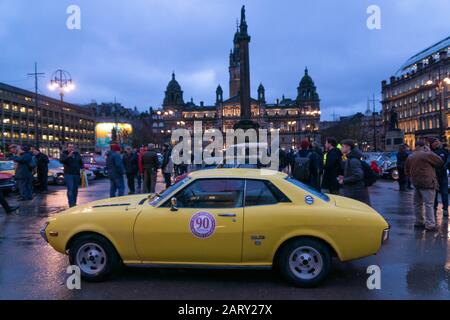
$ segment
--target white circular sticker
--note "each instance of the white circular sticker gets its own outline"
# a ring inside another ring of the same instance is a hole
[[[214,234],[216,226],[216,221],[214,216],[207,212],[198,212],[191,217],[190,224],[190,229],[192,234],[197,237],[204,239],[209,237]]]

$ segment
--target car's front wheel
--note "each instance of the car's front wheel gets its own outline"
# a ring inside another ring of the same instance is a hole
[[[315,239],[305,238],[298,238],[289,242],[282,248],[278,258],[278,267],[283,276],[290,282],[299,287],[313,287],[318,285],[325,280],[329,273],[331,268],[331,252],[327,245],[320,241]]]
[[[82,235],[74,240],[70,246],[69,251],[69,255],[70,263],[79,267],[81,272],[81,276],[84,280],[96,282],[104,280],[109,277],[120,264],[120,259],[114,248],[107,239],[97,235]]]

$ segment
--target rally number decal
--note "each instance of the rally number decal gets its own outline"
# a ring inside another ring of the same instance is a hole
[[[192,234],[198,238],[202,238],[203,239],[208,238],[214,234],[216,226],[216,221],[214,216],[207,212],[198,212],[191,217],[190,224],[190,229]]]

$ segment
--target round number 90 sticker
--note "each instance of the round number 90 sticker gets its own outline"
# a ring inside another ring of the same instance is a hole
[[[192,234],[198,238],[204,239],[209,237],[214,234],[216,226],[216,221],[214,216],[207,212],[198,212],[191,217],[190,222],[190,229]]]

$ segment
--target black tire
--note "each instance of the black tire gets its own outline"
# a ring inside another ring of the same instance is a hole
[[[305,288],[318,286],[320,284],[326,279],[331,269],[331,263],[332,259],[329,247],[321,241],[310,238],[299,238],[290,241],[282,248],[278,256],[277,266],[283,277],[291,283],[296,286]],[[316,251],[303,251],[307,254],[301,257],[308,257],[316,261],[321,261],[321,269],[315,276],[314,274],[316,269],[312,268],[309,272],[296,268],[297,274],[291,269],[290,263],[291,257],[295,258],[298,254],[293,255],[295,251],[302,247],[308,247],[313,249]],[[310,275],[310,279],[303,278],[298,275],[302,273],[305,275]],[[320,259],[316,260],[319,257],[320,255]],[[312,257],[311,254],[315,254]]]
[[[121,265],[120,258],[115,249],[108,240],[101,236],[93,234],[92,235],[86,234],[88,235],[81,235],[72,242],[69,248],[69,260],[71,264],[80,267],[81,275],[83,280],[91,282],[99,282],[108,279],[119,267]],[[97,261],[99,267],[90,268],[92,271],[88,273],[83,270],[85,267],[80,266],[77,260],[78,250],[88,244],[92,244],[93,249],[101,252],[100,256],[104,255],[105,258]]]
[[[59,176],[55,178],[55,184],[59,186],[61,186],[65,185],[65,181],[63,176]]]

